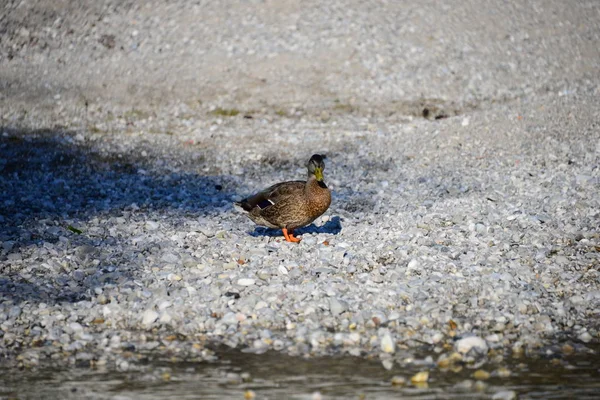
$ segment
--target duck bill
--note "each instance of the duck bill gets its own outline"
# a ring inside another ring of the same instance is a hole
[[[323,181],[323,170],[320,168],[316,168],[314,174],[318,182],[319,181]]]

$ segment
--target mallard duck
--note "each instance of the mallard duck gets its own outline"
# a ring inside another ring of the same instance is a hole
[[[310,224],[327,210],[331,202],[331,193],[323,179],[324,161],[324,156],[315,153],[307,163],[308,177],[306,181],[289,181],[276,184],[235,204],[244,211],[249,218],[257,224],[276,229],[281,229],[287,242],[300,242],[300,238],[294,237],[293,230]]]

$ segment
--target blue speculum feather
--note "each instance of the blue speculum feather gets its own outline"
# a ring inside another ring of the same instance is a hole
[[[264,209],[274,204],[273,203],[273,202],[269,200],[266,199],[261,201],[257,204],[260,209]]]

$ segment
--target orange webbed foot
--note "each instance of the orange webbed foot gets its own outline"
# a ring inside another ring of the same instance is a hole
[[[289,234],[287,228],[283,228],[282,231],[287,242],[293,242],[297,243],[301,241],[302,240],[293,236],[293,231],[290,230]]]

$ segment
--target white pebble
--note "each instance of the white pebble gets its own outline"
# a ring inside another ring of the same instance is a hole
[[[142,324],[146,327],[148,327],[158,319],[159,315],[156,311],[149,309],[144,312],[142,316]]]
[[[381,339],[381,350],[386,353],[394,353],[395,351],[395,343],[389,333],[386,333]]]
[[[478,354],[483,355],[487,354],[488,346],[485,340],[479,337],[475,336],[470,336],[461,339],[456,342],[454,346],[456,351],[462,354],[467,354],[472,351],[476,352]]]
[[[492,396],[492,400],[513,400],[517,399],[517,393],[514,391],[501,391],[496,393]]]

